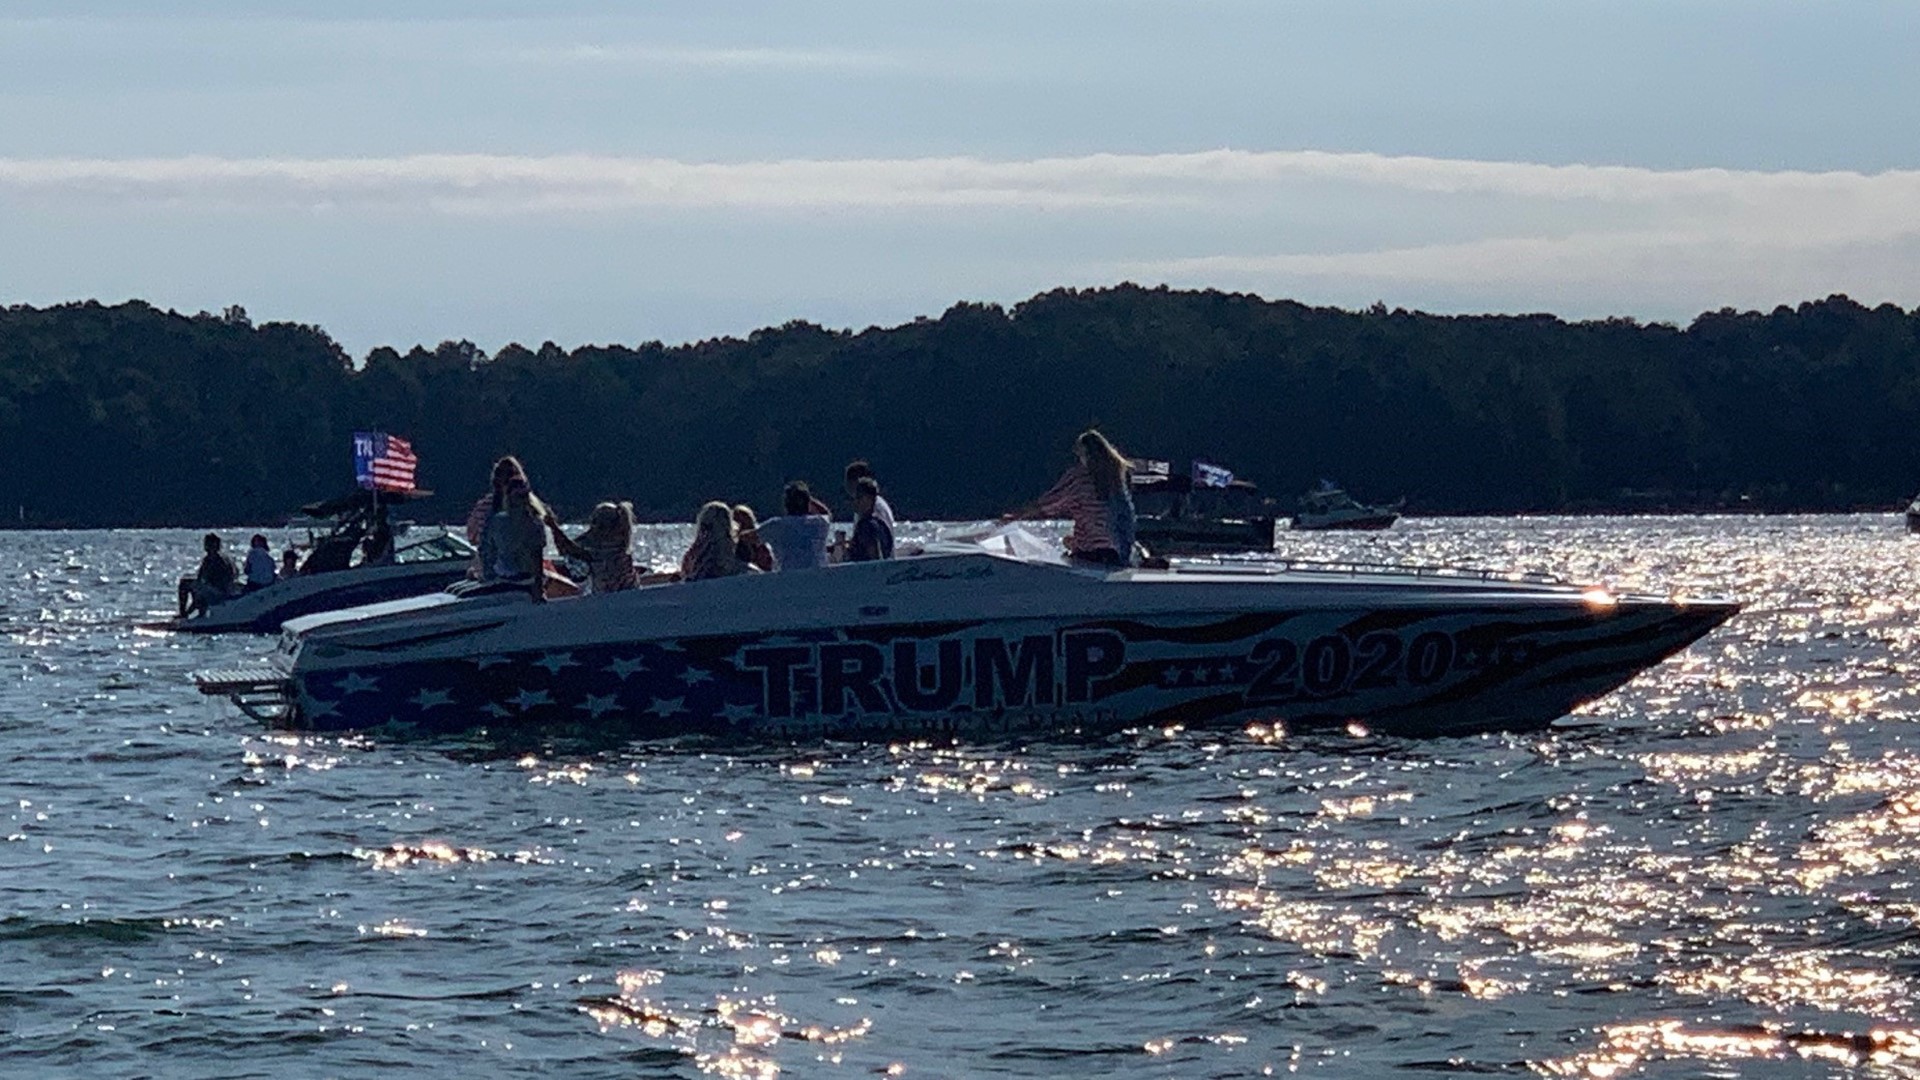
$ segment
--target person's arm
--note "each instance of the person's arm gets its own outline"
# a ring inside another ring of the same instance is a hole
[[[809,501],[808,514],[823,516],[831,518],[832,514],[831,508],[816,497],[809,495]]]
[[[591,565],[594,560],[590,551],[579,544],[565,534],[556,516],[550,510],[545,519],[545,524],[551,536],[557,551],[564,557],[574,559]]]
[[[477,547],[479,545],[487,523],[492,511],[492,497],[490,494],[476,501],[470,509],[466,520],[465,529],[469,543]]]
[[[1069,468],[1049,490],[1030,502],[1002,517],[1004,521],[1043,517],[1057,513],[1070,500],[1070,493],[1077,480],[1077,468]]]
[[[748,563],[763,572],[773,570],[773,559],[770,547],[761,538],[756,530],[745,530],[739,536],[739,540],[745,544],[750,554]]]

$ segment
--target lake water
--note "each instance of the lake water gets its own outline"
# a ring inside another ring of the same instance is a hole
[[[1523,568],[1615,584],[1733,595],[1749,609],[1694,648],[1544,734],[1416,742],[1150,731],[1094,742],[959,746],[560,746],[317,738],[271,733],[191,688],[187,672],[264,653],[265,639],[172,637],[135,631],[197,554],[194,532],[0,533],[0,1076],[331,1076],[410,1066],[431,1075],[508,1076],[1381,1076],[1397,1070],[1595,1076],[1920,1076],[1920,874],[1919,540],[1876,517],[1417,520],[1373,536],[1282,535],[1288,554]],[[671,553],[686,530],[650,529],[642,545]]]

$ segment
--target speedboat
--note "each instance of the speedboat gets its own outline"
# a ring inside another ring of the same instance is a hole
[[[1131,492],[1136,508],[1136,539],[1153,554],[1167,556],[1204,555],[1252,551],[1271,552],[1275,544],[1276,519],[1259,504],[1256,485],[1236,478],[1219,485],[1195,484],[1189,476],[1135,472],[1130,477]]]
[[[698,734],[772,740],[970,738],[1106,732],[1138,726],[1229,726],[1263,720],[1297,728],[1359,724],[1384,735],[1442,735],[1541,727],[1615,688],[1714,629],[1738,610],[1736,603],[1627,594],[1540,578],[1482,572],[1304,563],[1107,570],[1068,565],[1030,535],[1011,529],[967,543],[932,544],[918,557],[678,584],[540,603],[521,593],[460,599],[446,593],[291,621],[274,656],[251,667],[197,674],[202,692],[230,697],[253,717],[318,732],[388,727],[425,732],[558,725],[640,738]]]
[[[275,634],[288,619],[440,591],[466,577],[475,550],[465,539],[441,529],[423,529],[402,523],[383,525],[392,531],[392,556],[355,563],[363,538],[383,520],[389,503],[428,496],[431,492],[381,493],[377,500],[370,492],[358,490],[340,498],[314,503],[301,508],[311,522],[328,524],[329,531],[314,542],[298,573],[216,603],[203,613],[146,625],[150,628],[195,633],[245,632]]]
[[[1323,480],[1320,486],[1303,495],[1291,522],[1292,528],[1300,530],[1359,530],[1372,531],[1390,528],[1398,518],[1405,500],[1388,505],[1374,506],[1359,503],[1338,486]]]

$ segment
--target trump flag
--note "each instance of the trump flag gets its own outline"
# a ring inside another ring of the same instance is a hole
[[[353,437],[356,479],[361,488],[379,491],[410,491],[414,489],[417,460],[408,440],[381,432],[356,432]]]
[[[1195,459],[1192,463],[1191,481],[1194,487],[1204,487],[1225,488],[1233,483],[1234,475],[1229,469]]]

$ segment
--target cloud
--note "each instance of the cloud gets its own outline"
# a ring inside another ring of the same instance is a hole
[[[719,69],[814,72],[828,71],[851,72],[896,70],[907,66],[902,58],[888,54],[844,49],[804,49],[769,47],[729,47],[661,46],[626,43],[600,44],[584,43],[506,49],[490,57],[511,62],[548,65],[586,65],[659,69]]]
[[[399,203],[504,212],[670,206],[836,208],[936,206],[1112,207],[1151,205],[1220,212],[1267,209],[1307,191],[1338,189],[1378,199],[1396,193],[1456,198],[1483,197],[1749,219],[1771,210],[1789,210],[1816,223],[1920,223],[1920,172],[1767,172],[1718,169],[1662,170],[1623,166],[1555,165],[1304,151],[1211,151],[1167,154],[1108,154],[1001,161],[977,158],[810,159],[724,163],[587,155],[533,156],[457,154],[348,158],[254,158],[0,159],[0,192],[122,201],[309,201]]]
[[[690,211],[717,211],[804,228],[835,228],[860,219],[868,240],[936,223],[965,228],[991,222],[999,269],[1035,264],[1081,267],[1085,275],[1339,296],[1430,294],[1523,298],[1542,295],[1622,298],[1643,310],[1738,298],[1844,290],[1910,298],[1920,291],[1920,171],[1812,172],[1542,164],[1326,152],[1214,150],[1194,153],[1108,154],[1003,161],[970,157],[706,162],[614,156],[429,155],[349,158],[0,159],[0,214],[12,203],[307,211],[321,207],[339,215],[397,209],[462,217],[569,215],[584,221],[655,220]]]

